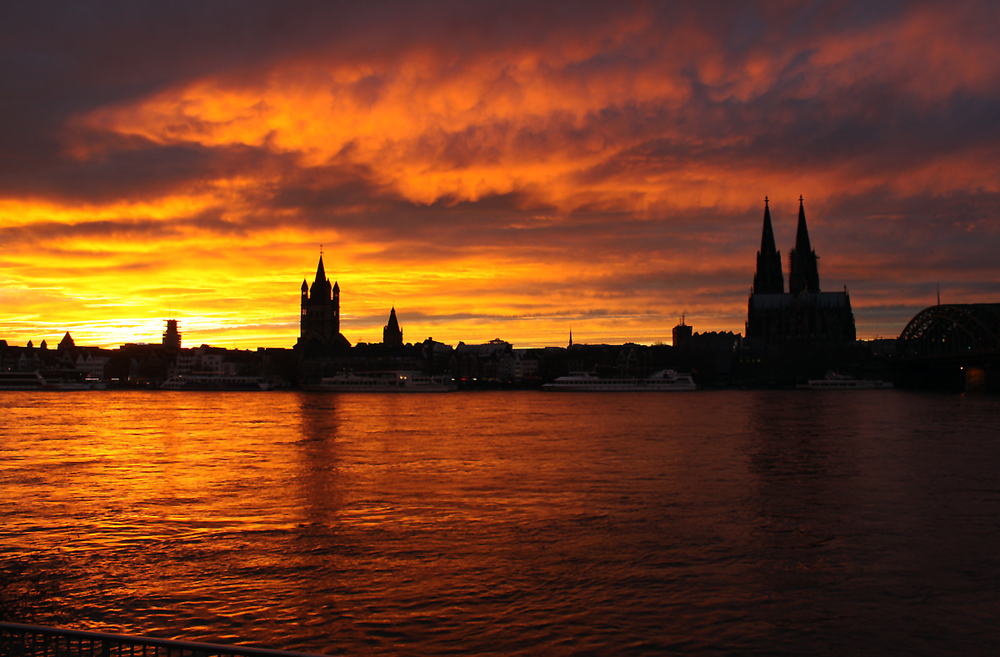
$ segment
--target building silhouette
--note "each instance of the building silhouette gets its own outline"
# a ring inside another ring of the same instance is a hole
[[[162,336],[162,346],[166,351],[177,352],[181,350],[181,335],[178,329],[178,323],[176,319],[167,320],[167,328]]]
[[[763,224],[763,231],[761,247],[757,254],[757,267],[753,284],[753,294],[782,294],[784,290],[784,282],[780,252],[776,249],[767,196],[765,198],[765,206]]]
[[[315,279],[310,287],[304,278],[301,288],[300,336],[295,347],[310,355],[314,355],[350,346],[349,342],[340,334],[340,292],[338,283],[331,284],[325,273],[323,259],[321,253],[318,264]]]
[[[766,197],[761,247],[757,257],[757,268],[748,305],[746,336],[754,346],[792,344],[804,345],[853,343],[856,338],[855,322],[847,290],[832,292],[821,292],[818,271],[818,257],[810,245],[802,197],[801,196],[795,245],[789,256],[789,292],[784,292],[780,253],[776,250],[768,203]]]
[[[679,349],[687,345],[693,334],[693,328],[685,323],[685,318],[682,316],[680,323],[672,329],[672,346]]]
[[[383,328],[383,339],[382,343],[387,347],[403,347],[403,335],[397,319],[394,307],[392,307],[387,325]]]
[[[818,258],[810,243],[805,217],[803,199],[800,195],[800,203],[795,246],[790,254],[789,292],[793,295],[798,295],[804,291],[813,294],[820,293],[818,269]]]
[[[67,331],[57,347],[57,350],[62,351],[68,350],[74,348],[75,344],[73,339],[68,331]]]

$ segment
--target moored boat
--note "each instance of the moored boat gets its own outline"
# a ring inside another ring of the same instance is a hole
[[[881,380],[876,380],[858,379],[850,376],[832,372],[828,372],[825,378],[810,380],[805,384],[801,384],[796,387],[801,389],[818,390],[857,390],[890,389],[894,387],[892,383]]]
[[[0,390],[42,390],[46,389],[46,381],[38,370],[30,372],[0,371]]]
[[[107,389],[107,384],[104,380],[94,376],[88,376],[85,378],[85,382],[91,390],[103,390]]]
[[[197,373],[193,374],[180,374],[171,377],[159,387],[165,390],[216,391],[262,391],[271,389],[271,384],[262,377],[227,375],[212,373]]]
[[[405,393],[416,392],[450,392],[456,390],[454,380],[449,377],[437,376],[429,376],[417,371],[386,371],[382,372],[345,372],[329,377],[323,377],[319,383],[303,384],[302,388],[308,391],[337,392]]]
[[[92,390],[91,384],[81,380],[46,379],[42,389],[48,390],[69,391],[73,391]]]
[[[56,370],[44,371],[35,370],[30,372],[0,371],[0,390],[33,390],[56,391],[78,391],[100,389],[106,387],[103,381],[96,378],[86,377],[81,372]]]
[[[696,386],[690,374],[682,374],[670,369],[658,371],[647,378],[601,378],[590,372],[572,372],[567,376],[560,377],[551,383],[542,385],[543,390],[554,391],[562,391],[611,392],[615,391],[638,392],[674,392],[695,390]]]

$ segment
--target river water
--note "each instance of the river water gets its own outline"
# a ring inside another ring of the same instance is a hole
[[[0,393],[0,558],[36,553],[59,567],[60,599],[73,628],[334,654],[553,654],[986,655],[1000,650],[1000,398],[901,392],[741,391],[670,394],[497,392],[414,395],[122,392]]]

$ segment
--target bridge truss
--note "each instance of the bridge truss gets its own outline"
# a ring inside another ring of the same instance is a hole
[[[932,306],[918,313],[905,328],[898,339],[899,351],[904,357],[973,357],[1000,354],[1000,304],[954,304]]]

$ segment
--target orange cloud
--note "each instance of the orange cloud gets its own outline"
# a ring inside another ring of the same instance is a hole
[[[920,278],[919,268],[888,277],[884,266],[905,267],[941,238],[923,214],[940,212],[951,218],[954,253],[978,253],[976,239],[995,245],[996,148],[1000,48],[974,13],[924,6],[867,20],[767,6],[703,11],[642,5],[602,11],[599,20],[521,16],[517,31],[459,12],[432,24],[384,25],[289,46],[261,41],[268,54],[231,65],[200,66],[197,51],[173,70],[167,60],[111,83],[87,103],[79,90],[50,114],[51,137],[59,145],[29,173],[0,173],[0,289],[5,303],[0,332],[21,342],[65,325],[92,343],[115,344],[130,330],[158,340],[162,318],[174,314],[194,342],[231,338],[236,344],[289,346],[297,336],[297,286],[312,270],[320,243],[343,290],[344,332],[350,340],[377,340],[390,304],[395,303],[408,338],[476,341],[499,337],[535,344],[563,344],[569,326],[596,341],[664,341],[681,311],[698,330],[739,330],[743,323],[764,194],[772,197],[780,249],[788,251],[797,196],[804,193],[826,287],[855,283],[880,304],[895,294],[902,307],[917,305],[923,289],[869,286],[868,280]],[[970,270],[940,268],[976,295],[970,281],[996,272],[975,258]],[[900,254],[871,264],[869,242]],[[889,234],[879,231],[877,217],[902,217]]]

